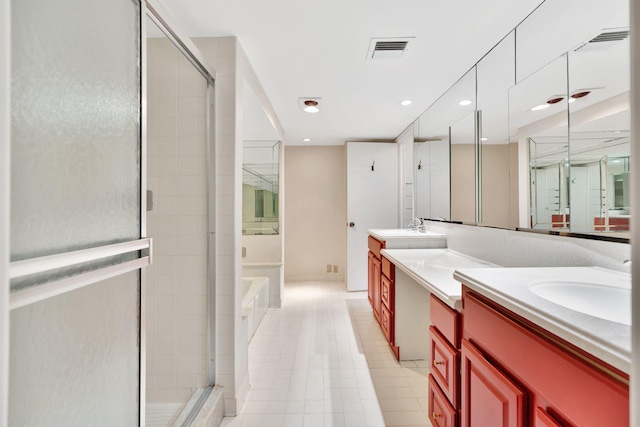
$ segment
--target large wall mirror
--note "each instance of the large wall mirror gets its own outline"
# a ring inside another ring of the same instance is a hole
[[[570,228],[572,232],[607,234],[628,237],[630,216],[629,199],[630,113],[629,97],[630,83],[630,62],[628,28],[598,29],[590,41],[577,47],[569,52],[569,93],[570,131],[569,157],[570,161],[569,182]]]
[[[510,141],[526,148],[529,159],[529,173],[525,170],[520,171],[523,178],[528,180],[527,198],[521,201],[518,209],[529,212],[528,222],[521,225],[525,228],[542,229],[549,230],[559,228],[568,230],[569,201],[566,182],[569,156],[569,149],[567,87],[567,55],[563,55],[508,89],[509,111],[509,129]]]
[[[415,215],[419,217],[440,220],[475,223],[475,178],[476,174],[475,159],[475,106],[476,102],[475,79],[475,67],[460,79],[427,110],[419,117],[414,126],[414,167]],[[458,169],[460,173],[452,173],[453,168]]]
[[[243,205],[242,212],[242,235],[277,235],[280,231],[279,203],[281,143],[277,138],[277,133],[249,86],[245,83],[243,95],[243,145],[242,168]]]
[[[506,95],[515,82],[515,31],[514,30],[477,63],[477,103],[479,127],[480,161],[480,212],[479,223],[483,225],[504,228],[514,228],[517,224],[517,217],[513,204],[517,207],[517,162],[518,144],[509,139],[509,99]],[[514,212],[513,218],[510,212]]]
[[[631,212],[629,206],[629,159],[630,149],[628,0],[612,0],[606,3],[595,0],[577,1],[547,0],[486,54],[473,68],[417,119],[415,127],[414,170],[415,216],[503,228],[560,231],[627,239]],[[449,185],[434,186],[434,178],[443,184],[446,180],[441,174],[449,167]],[[469,100],[469,110],[463,113],[459,104],[464,99]]]

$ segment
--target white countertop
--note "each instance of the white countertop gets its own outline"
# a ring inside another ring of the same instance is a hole
[[[386,241],[386,249],[431,248],[446,248],[446,235],[430,231],[421,231],[409,229],[368,229],[368,234],[381,241]]]
[[[511,311],[534,323],[626,373],[630,373],[631,365],[631,326],[582,313],[552,302],[533,293],[529,288],[539,283],[566,281],[572,283],[581,283],[603,285],[630,290],[631,280],[630,274],[594,267],[539,267],[537,268],[506,268],[476,269],[458,268],[454,275],[455,279],[475,291],[487,297]]]
[[[465,268],[498,267],[497,265],[465,255],[450,249],[384,249],[380,253],[401,270],[422,286],[435,295],[452,308],[461,311],[461,285],[459,281],[453,278],[453,274],[456,269]]]

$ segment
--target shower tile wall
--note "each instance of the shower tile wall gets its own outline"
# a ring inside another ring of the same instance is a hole
[[[154,239],[154,262],[147,274],[147,403],[178,403],[187,401],[195,389],[207,386],[206,367],[206,183],[205,130],[206,82],[169,41],[163,38],[148,39],[148,175],[148,189],[154,192],[153,209],[147,213],[148,235]]]

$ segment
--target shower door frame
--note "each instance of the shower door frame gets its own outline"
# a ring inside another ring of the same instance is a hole
[[[9,281],[8,276],[9,254],[9,239],[10,231],[9,222],[10,148],[9,144],[10,138],[10,68],[11,48],[10,37],[11,25],[10,0],[0,0],[0,427],[8,427],[9,352]]]
[[[208,63],[200,50],[171,20],[168,13],[154,0],[143,0],[147,17],[153,21],[161,31],[196,69],[207,82],[205,135],[206,153],[207,187],[207,324],[206,336],[207,340],[207,380],[209,386],[215,386],[215,264],[216,249],[215,214],[215,87],[215,70]],[[141,366],[140,391],[142,397],[146,394],[146,330],[142,322],[141,337]],[[143,100],[146,100],[147,81],[146,54],[146,24],[143,19],[142,27],[142,80]],[[145,148],[143,155],[146,160],[146,131],[147,115],[146,102],[143,102],[143,125]],[[141,399],[140,411],[141,417],[141,425],[144,425],[145,399]],[[141,317],[145,317],[145,308],[143,303]],[[146,170],[144,178],[146,190]]]

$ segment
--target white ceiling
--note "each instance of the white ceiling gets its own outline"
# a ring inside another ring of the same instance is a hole
[[[390,140],[396,137],[483,55],[539,4],[542,0],[438,0],[338,0],[317,1],[295,0],[160,0],[162,4],[178,27],[189,36],[237,36],[257,74],[284,128],[287,145],[341,145],[347,140]],[[409,44],[409,51],[399,59],[365,60],[371,37],[409,37],[415,37]],[[315,114],[303,113],[298,106],[298,97],[322,97],[322,112]],[[413,98],[413,105],[401,107],[399,101]],[[300,142],[305,137],[313,139],[311,143]]]

